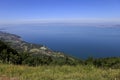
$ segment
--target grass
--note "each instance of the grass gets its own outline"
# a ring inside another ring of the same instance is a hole
[[[120,69],[103,69],[97,68],[93,66],[84,66],[80,65],[76,66],[66,66],[68,65],[60,66],[42,66],[34,67],[24,66],[14,65],[4,64],[0,64],[0,80],[120,80]]]

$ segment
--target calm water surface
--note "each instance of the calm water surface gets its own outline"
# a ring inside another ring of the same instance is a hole
[[[61,51],[66,53],[67,54],[81,58],[86,58],[91,56],[96,57],[107,57],[120,56],[120,28],[118,27],[105,27],[87,26],[38,26],[24,25],[20,25],[18,26],[6,27],[8,28],[4,31],[12,33],[19,35],[26,41],[34,43],[42,44],[47,46],[52,49],[56,51]]]

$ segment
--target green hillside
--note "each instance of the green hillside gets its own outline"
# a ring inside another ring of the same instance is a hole
[[[52,53],[51,53],[52,55],[40,54],[35,54],[35,52],[31,53],[29,51],[25,51],[23,50],[25,49],[19,48],[24,51],[17,50],[17,49],[12,46],[11,45],[11,43],[6,41],[7,39],[4,42],[3,37],[0,41],[0,80],[120,80],[120,57],[99,58],[96,59],[91,57],[85,60],[82,60],[71,57],[64,54],[61,55],[65,55],[60,57],[61,53],[57,52],[51,51]],[[7,36],[8,37],[13,39],[13,37],[15,38],[15,36]],[[19,47],[19,41],[18,44],[17,43],[13,46],[18,45],[17,46],[18,49]],[[53,57],[53,53],[55,54],[55,53],[58,54],[60,55],[54,56]],[[40,46],[36,45],[33,46],[37,48]],[[48,54],[46,50],[42,50]],[[33,48],[33,47],[29,47],[29,49]],[[28,47],[29,45],[31,43],[28,43]],[[16,41],[19,38],[15,39]],[[14,39],[12,42],[15,42]],[[5,36],[4,40],[6,38]],[[10,41],[9,39],[8,41]],[[13,43],[12,44],[13,45]]]

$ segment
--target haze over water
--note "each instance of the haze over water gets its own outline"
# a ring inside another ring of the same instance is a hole
[[[90,26],[73,26],[65,25],[67,26],[55,25],[42,26],[28,25],[16,25],[18,26],[10,27],[9,27],[5,30],[4,31],[16,34],[21,36],[25,41],[40,44],[42,44],[48,47],[53,50],[57,51],[61,51],[67,54],[80,58],[95,57],[109,57],[120,56],[120,27],[112,27],[106,26],[102,27]]]
[[[120,56],[120,30],[120,0],[0,0],[0,29],[2,30],[6,30],[2,27],[5,25],[9,26],[6,31],[20,35],[25,40],[29,42],[37,43],[46,45],[47,46],[54,50],[61,51],[78,57],[85,58],[89,56],[98,57],[119,56]],[[66,23],[70,25],[56,24],[51,25],[51,23]],[[100,27],[96,26],[98,23],[104,26]],[[112,27],[113,24],[119,26],[119,27]],[[76,25],[76,23],[82,23],[82,25]],[[28,25],[20,25],[22,24],[30,24]],[[91,24],[90,25],[86,25],[85,23]],[[45,24],[45,26],[43,25],[37,25],[40,24]],[[92,23],[96,24],[95,25],[91,25]],[[49,25],[44,23],[50,23]],[[35,24],[36,25],[31,25],[31,24]],[[69,24],[74,23],[71,25]]]

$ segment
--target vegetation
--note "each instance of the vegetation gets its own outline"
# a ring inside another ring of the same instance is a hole
[[[16,65],[0,64],[0,80],[120,80],[120,69],[105,69],[97,68],[93,66],[84,65],[83,67],[83,65],[71,66],[67,65],[59,66],[58,65],[54,66],[47,66],[45,65],[36,67],[22,66]]]
[[[95,59],[91,57],[86,60],[81,60],[77,59],[67,56],[61,57],[51,56],[43,54],[33,54],[25,52],[20,53],[13,49],[6,43],[2,41],[0,41],[0,80],[120,80],[120,57],[103,58]]]
[[[67,56],[61,57],[56,57],[50,56],[43,54],[33,54],[25,52],[20,53],[8,46],[5,42],[1,41],[0,42],[0,59],[2,63],[16,64],[23,65],[35,66],[44,65],[62,65],[66,64],[71,65],[77,65],[75,64],[79,61],[77,60],[76,60]]]
[[[50,56],[42,54],[31,54],[26,52],[20,53],[19,53],[15,50],[8,46],[5,42],[1,41],[0,42],[0,59],[2,63],[16,64],[23,65],[35,66],[44,65],[71,65],[73,66],[81,64],[82,65],[93,65],[97,67],[108,68],[113,68],[120,69],[120,57],[103,58],[95,59],[91,57],[84,61],[76,59],[74,59],[68,56],[60,57],[59,58],[57,57]]]
[[[97,67],[104,68],[113,68],[120,69],[120,57],[103,58],[100,58],[96,59],[91,57],[86,60],[82,60],[74,58],[70,56],[64,54],[60,52],[57,52],[53,51],[46,47],[42,45],[40,45],[28,43],[22,40],[21,37],[13,34],[2,32],[0,30],[0,40],[3,40],[1,41],[0,42],[0,61],[4,63],[14,64],[25,65],[33,66],[46,65],[73,65],[73,66],[81,64],[84,65],[93,65]]]
[[[0,59],[2,63],[10,63],[19,64],[19,60],[18,57],[19,55],[16,50],[15,50],[10,47],[5,43],[1,41],[0,42]]]
[[[120,57],[115,57],[101,58],[95,59],[91,57],[89,58],[85,61],[86,66],[87,65],[93,65],[97,67],[105,68],[109,68],[120,69]]]
[[[29,53],[36,54],[43,54],[49,56],[53,56],[62,57],[66,56],[61,52],[57,52],[53,51],[45,46],[40,44],[35,44],[27,42],[23,40],[22,39],[21,37],[17,35],[4,32],[1,32],[0,30],[0,40],[5,41],[3,42],[7,42],[7,43],[10,47],[14,49],[18,52],[21,53],[25,53],[23,52],[27,53],[25,52]]]

